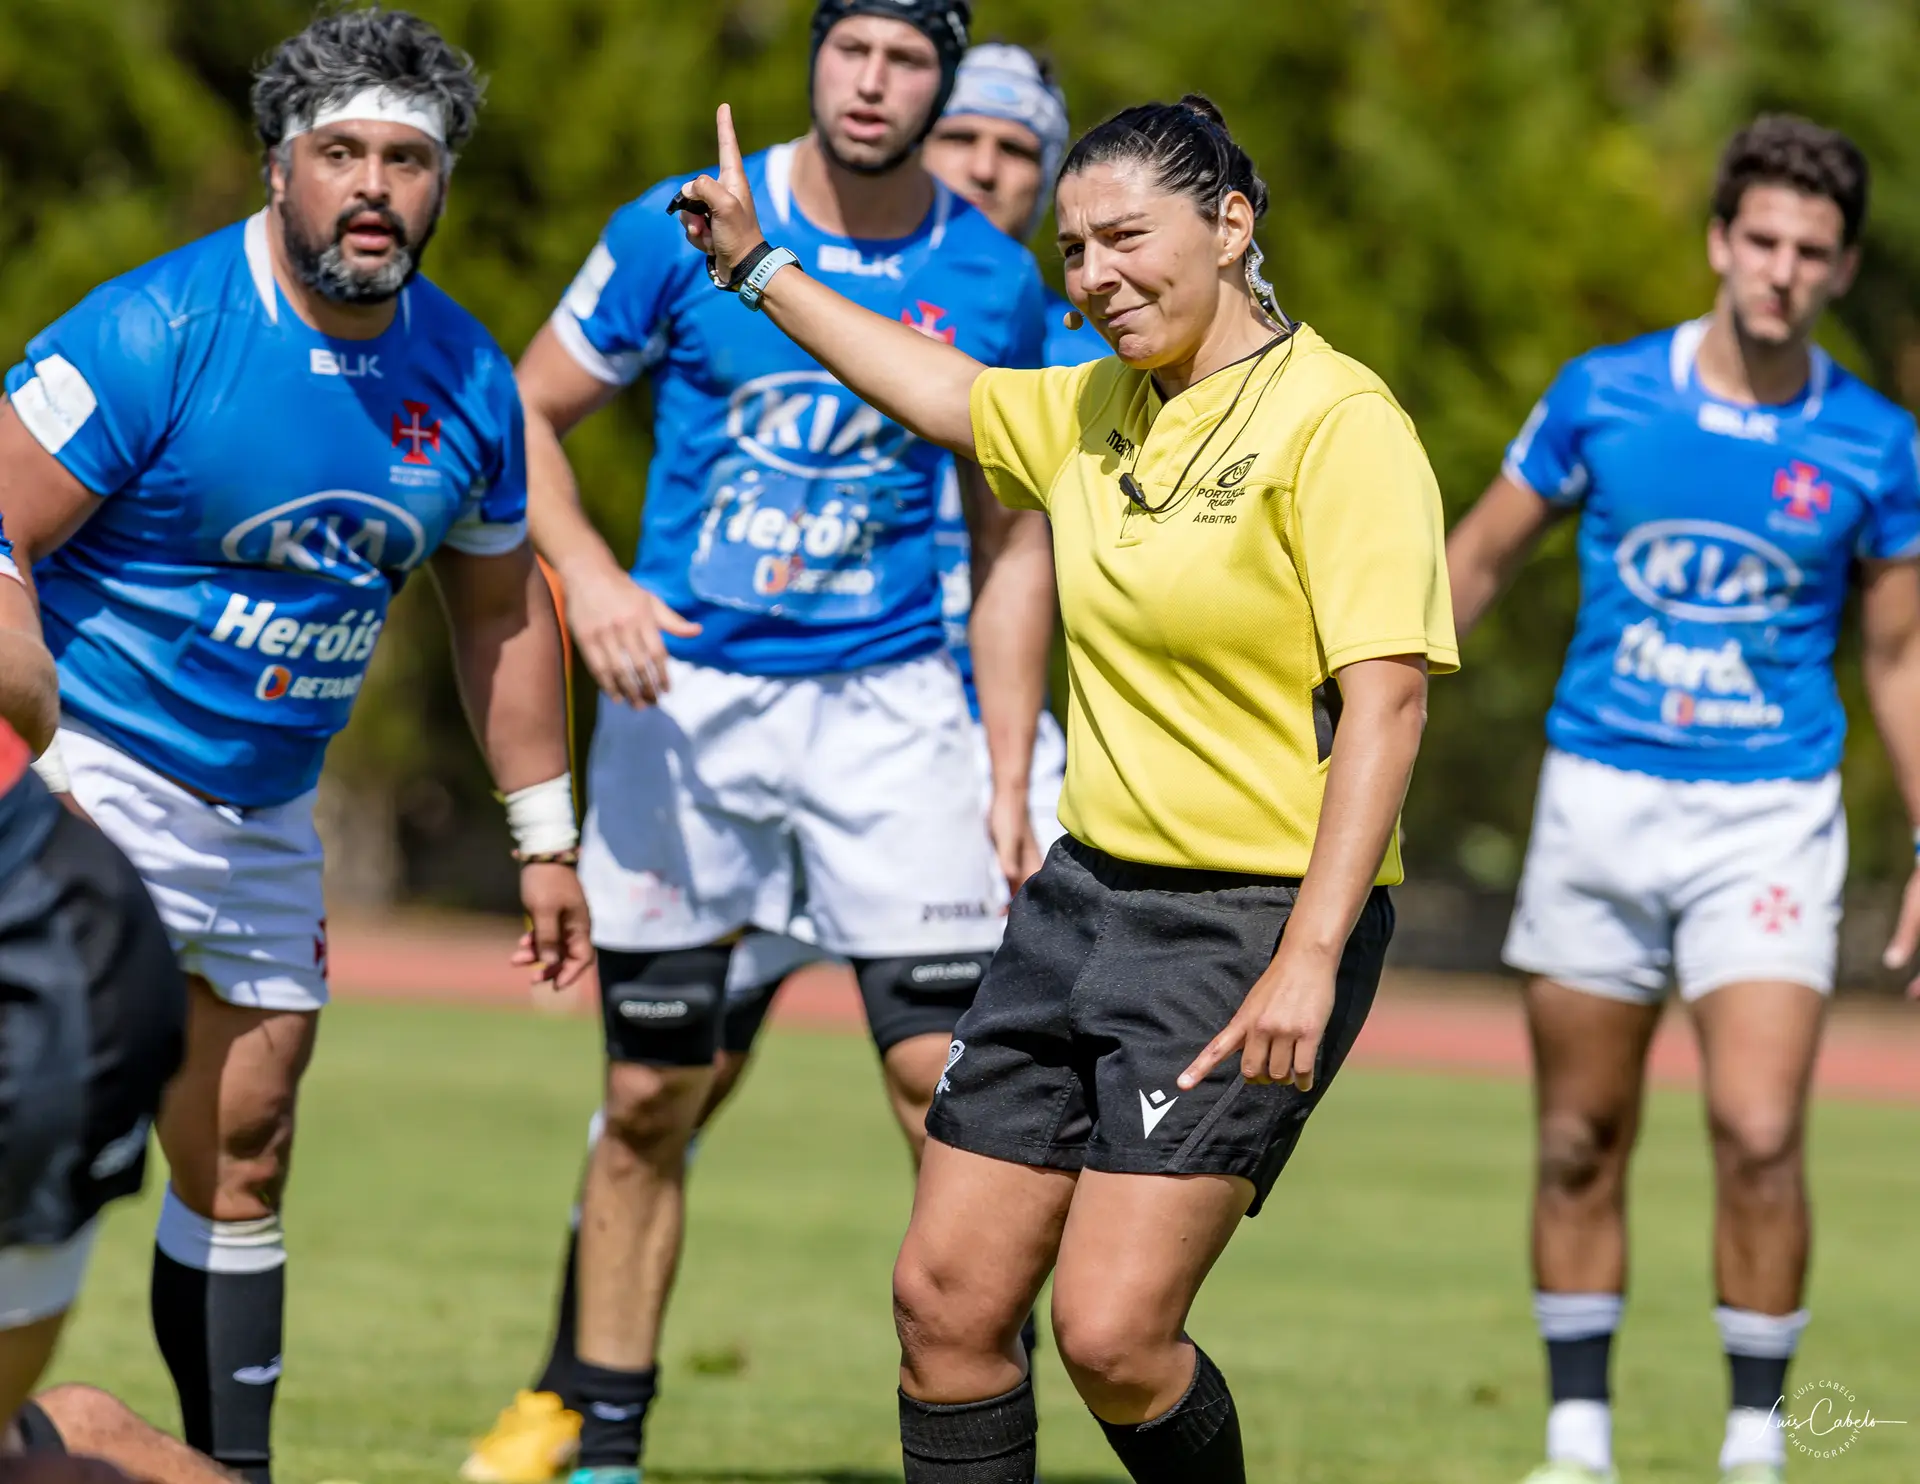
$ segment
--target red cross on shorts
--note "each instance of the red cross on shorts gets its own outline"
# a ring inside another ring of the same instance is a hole
[[[1765,889],[1752,903],[1751,914],[1764,933],[1778,934],[1800,919],[1801,907],[1785,886],[1774,885]]]
[[[1797,521],[1812,522],[1831,508],[1831,485],[1819,479],[1820,471],[1816,466],[1793,460],[1788,468],[1775,473],[1772,492],[1773,499],[1787,501],[1786,516]]]
[[[410,415],[410,421],[403,424],[399,414],[394,414],[392,421],[392,447],[399,447],[404,439],[412,443],[410,451],[403,455],[403,463],[413,465],[428,465],[431,461],[423,450],[426,445],[438,452],[441,442],[441,422],[435,419],[430,425],[423,422],[430,410],[429,404],[403,398],[403,407]]]
[[[948,312],[941,307],[924,301],[915,300],[920,314],[917,320],[910,311],[902,310],[901,322],[931,338],[952,345],[956,343],[956,329],[951,327],[943,329],[939,327],[939,322]]]

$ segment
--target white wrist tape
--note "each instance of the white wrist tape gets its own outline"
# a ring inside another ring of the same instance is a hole
[[[56,737],[38,757],[33,760],[31,766],[51,792],[58,793],[71,793],[71,780]]]
[[[573,788],[570,772],[557,777],[505,795],[505,802],[509,828],[518,851],[524,855],[538,855],[574,849],[580,841],[574,811]]]

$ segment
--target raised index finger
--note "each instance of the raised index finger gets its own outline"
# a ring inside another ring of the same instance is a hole
[[[716,118],[722,183],[739,195],[744,178],[744,165],[729,104],[723,103],[718,107]]]

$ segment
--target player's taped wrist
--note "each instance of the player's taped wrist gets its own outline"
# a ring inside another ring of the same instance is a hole
[[[55,793],[71,793],[71,780],[57,736],[31,764],[32,768],[49,790]]]
[[[579,833],[575,815],[571,772],[508,794],[504,798],[509,829],[515,843],[514,858],[523,864],[547,863],[572,864],[578,857]]]

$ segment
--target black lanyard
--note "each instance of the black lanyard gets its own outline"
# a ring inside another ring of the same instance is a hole
[[[1182,488],[1194,466],[1211,445],[1217,432],[1229,422],[1267,354],[1283,343],[1291,344],[1295,331],[1290,328],[1276,335],[1251,357],[1252,364],[1224,414],[1214,425],[1197,451],[1189,460],[1166,499],[1156,505],[1149,504],[1131,469],[1120,476],[1119,484],[1124,497],[1143,514],[1155,517],[1172,509],[1182,497]],[[1136,452],[1134,463],[1137,468],[1140,454]],[[1234,441],[1230,439],[1227,446],[1230,451]],[[1254,410],[1259,406],[1257,397]]]

